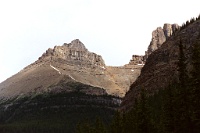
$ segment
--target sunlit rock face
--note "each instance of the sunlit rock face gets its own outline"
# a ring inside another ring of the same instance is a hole
[[[152,33],[152,37],[149,47],[148,45],[148,49],[145,53],[145,61],[151,53],[156,50],[170,37],[174,31],[180,27],[180,26],[177,25],[179,24],[166,24],[168,23],[164,24],[163,28],[159,27],[155,30]]]
[[[129,63],[131,65],[139,65],[137,64],[141,65],[144,65],[145,63],[144,56],[140,55],[132,55],[132,58]]]
[[[95,65],[103,67],[105,67],[105,65],[104,61],[101,56],[94,53],[88,51],[82,42],[78,39],[75,40],[73,40],[70,44],[64,43],[63,46],[56,46],[52,49],[48,49],[39,59],[39,61],[44,60],[51,60],[49,61],[58,60],[56,59],[62,60],[65,62],[72,63],[70,64],[75,64],[80,65],[78,64],[91,65]]]

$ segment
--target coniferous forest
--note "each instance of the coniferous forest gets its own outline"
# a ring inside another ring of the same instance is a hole
[[[108,133],[200,133],[200,78],[200,34],[196,41],[193,45],[193,51],[190,64],[192,65],[192,69],[188,72],[187,65],[187,59],[184,51],[185,48],[180,38],[179,45],[179,59],[178,63],[179,81],[175,82],[169,83],[168,87],[163,89],[159,89],[159,91],[153,95],[149,96],[145,88],[141,88],[140,98],[136,98],[132,109],[127,112],[117,112],[114,117],[110,125],[104,125],[98,118],[95,124],[87,122],[83,122],[77,126],[76,133],[101,133],[99,132]]]

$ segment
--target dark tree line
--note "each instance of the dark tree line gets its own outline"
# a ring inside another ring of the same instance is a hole
[[[184,29],[191,24],[199,20],[200,20],[200,13],[199,16],[195,18],[194,17],[189,20],[188,20],[179,27],[180,28],[175,29],[175,31],[173,31],[172,35],[173,37],[176,33],[177,32],[178,32]]]
[[[136,99],[133,108],[128,112],[123,114],[118,112],[113,118],[112,124],[105,126],[101,126],[102,132],[113,133],[200,133],[200,34],[193,46],[193,53],[190,61],[186,57],[186,50],[183,43],[181,39],[178,43],[179,49],[179,64],[178,62],[179,81],[177,82],[169,83],[168,87],[164,89],[160,89],[157,93],[152,96],[146,96],[148,95],[144,88],[141,89],[140,98]],[[98,133],[95,131],[95,127],[100,127],[96,125],[89,124],[88,128],[92,128],[91,133]],[[84,131],[78,129],[78,133],[84,133]]]

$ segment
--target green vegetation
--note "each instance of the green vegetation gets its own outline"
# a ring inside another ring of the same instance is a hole
[[[176,35],[177,33],[178,32],[183,30],[191,24],[197,21],[198,20],[200,20],[200,13],[199,16],[195,18],[191,18],[191,19],[186,21],[186,22],[182,24],[182,27],[181,25],[178,29],[174,29],[176,30],[172,33],[172,36]]]
[[[200,71],[200,34],[198,38],[194,45],[193,50],[193,54],[191,60],[187,60],[185,53],[185,47],[180,39],[179,46],[179,61],[178,65],[179,69],[179,81],[171,83],[170,82],[168,88],[160,89],[155,95],[148,96],[147,92],[144,87],[141,90],[140,97],[135,100],[134,105],[132,109],[125,113],[116,113],[110,125],[106,128],[106,132],[111,133],[200,133]],[[86,126],[90,128],[86,131],[80,130],[76,133],[86,133],[88,130],[91,133],[95,133],[95,128],[97,125],[90,124]],[[192,66],[192,70],[189,71],[188,66]],[[78,129],[83,129],[82,127]]]
[[[109,124],[115,112],[115,109],[120,105],[113,102],[113,99],[119,99],[113,96],[103,95],[98,96],[94,95],[89,95],[76,91],[78,92],[64,93],[47,93],[35,95],[27,96],[19,98],[15,98],[5,102],[2,102],[0,106],[0,133],[28,133],[26,132],[34,133],[42,133],[46,132],[51,133],[66,133],[75,132],[76,125],[80,122],[86,120],[90,121],[95,123],[95,118],[98,117],[105,123]]]

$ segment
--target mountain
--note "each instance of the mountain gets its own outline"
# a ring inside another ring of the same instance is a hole
[[[106,66],[102,57],[87,50],[84,44],[78,39],[74,40],[70,43],[65,43],[61,46],[55,46],[53,49],[49,48],[38,60],[26,67],[21,71],[0,84],[0,132],[4,133],[21,132],[42,132],[85,132],[116,132],[199,132],[199,118],[200,114],[198,104],[199,106],[199,83],[200,77],[198,76],[200,71],[198,67],[200,54],[199,50],[200,38],[200,16],[196,19],[192,19],[181,26],[181,27],[176,24],[164,24],[163,28],[159,27],[152,32],[152,39],[148,48],[144,56],[140,55],[133,55],[129,63],[118,67]],[[126,96],[122,99],[122,98],[126,92]],[[115,113],[120,109],[121,112]],[[198,56],[197,59],[194,55]]]
[[[166,23],[163,25],[163,29],[162,27],[157,27],[156,30],[155,29],[152,33],[152,38],[149,46],[148,47],[147,51],[145,51],[145,58],[146,60],[151,53],[159,48],[172,34],[174,31],[180,27],[178,24],[170,24]]]
[[[29,65],[19,72],[6,80],[0,84],[0,132],[45,132],[75,132],[75,128],[78,123],[85,120],[94,122],[98,116],[103,122],[108,124],[121,103],[121,99],[129,89],[129,86],[136,80],[139,75],[144,63],[143,56],[138,56],[134,55],[130,63],[123,66],[116,67],[110,66],[106,66],[102,57],[92,52],[88,51],[84,44],[80,40],[76,39],[69,43],[65,43],[61,46],[55,46],[54,48],[50,48],[35,62]]]
[[[150,44],[146,53],[146,57],[148,57],[144,66],[141,71],[140,75],[135,82],[131,85],[130,89],[123,100],[121,107],[122,110],[128,110],[133,107],[133,106],[135,99],[139,97],[142,88],[146,90],[148,95],[150,95],[154,94],[160,90],[166,88],[171,83],[175,82],[179,82],[178,75],[179,75],[178,68],[179,52],[179,48],[180,40],[183,45],[187,60],[187,68],[189,72],[191,69],[191,57],[193,49],[193,45],[197,39],[197,37],[199,34],[200,25],[200,21],[199,19],[195,20],[197,21],[191,20],[191,22],[187,21],[186,24],[181,27],[172,25],[164,25],[164,28],[157,28],[152,34],[152,40]],[[171,32],[165,32],[165,27],[172,27],[167,30]],[[173,27],[180,27],[176,30],[173,30]],[[167,36],[170,35],[171,33],[171,36]]]
[[[199,89],[200,83],[200,71],[199,67],[200,63],[200,16],[197,18],[192,18],[192,19],[176,29],[170,31],[170,25],[168,26],[164,25],[164,27],[169,27],[169,32],[164,32],[163,28],[157,28],[157,30],[153,31],[152,38],[149,48],[155,48],[153,49],[148,49],[147,56],[133,56],[132,62],[134,65],[134,59],[137,59],[141,62],[146,61],[140,75],[135,82],[131,85],[130,89],[126,94],[122,102],[120,110],[113,118],[113,121],[107,129],[107,132],[114,133],[128,133],[132,132],[143,133],[182,133],[200,133],[200,107],[198,106],[200,103],[200,93]],[[86,132],[95,131],[99,129],[99,124],[94,125],[90,122]],[[85,132],[84,123],[82,128],[78,128],[81,132]]]
[[[77,39],[68,44],[66,42],[61,46],[56,46],[52,49],[50,48],[36,61],[30,65],[26,67],[21,71],[0,84],[0,98],[6,98],[29,94],[33,93],[48,92],[55,91],[59,92],[64,90],[65,91],[72,91],[68,88],[63,88],[62,86],[58,85],[61,80],[69,81],[78,82],[92,86],[102,88],[109,94],[119,96],[121,97],[124,96],[126,91],[128,91],[130,84],[140,75],[140,70],[142,66],[137,64],[129,65],[118,67],[110,67],[105,65],[104,61],[101,56],[91,52],[89,52],[82,42]],[[87,93],[91,93],[98,94],[99,92],[88,91]]]

